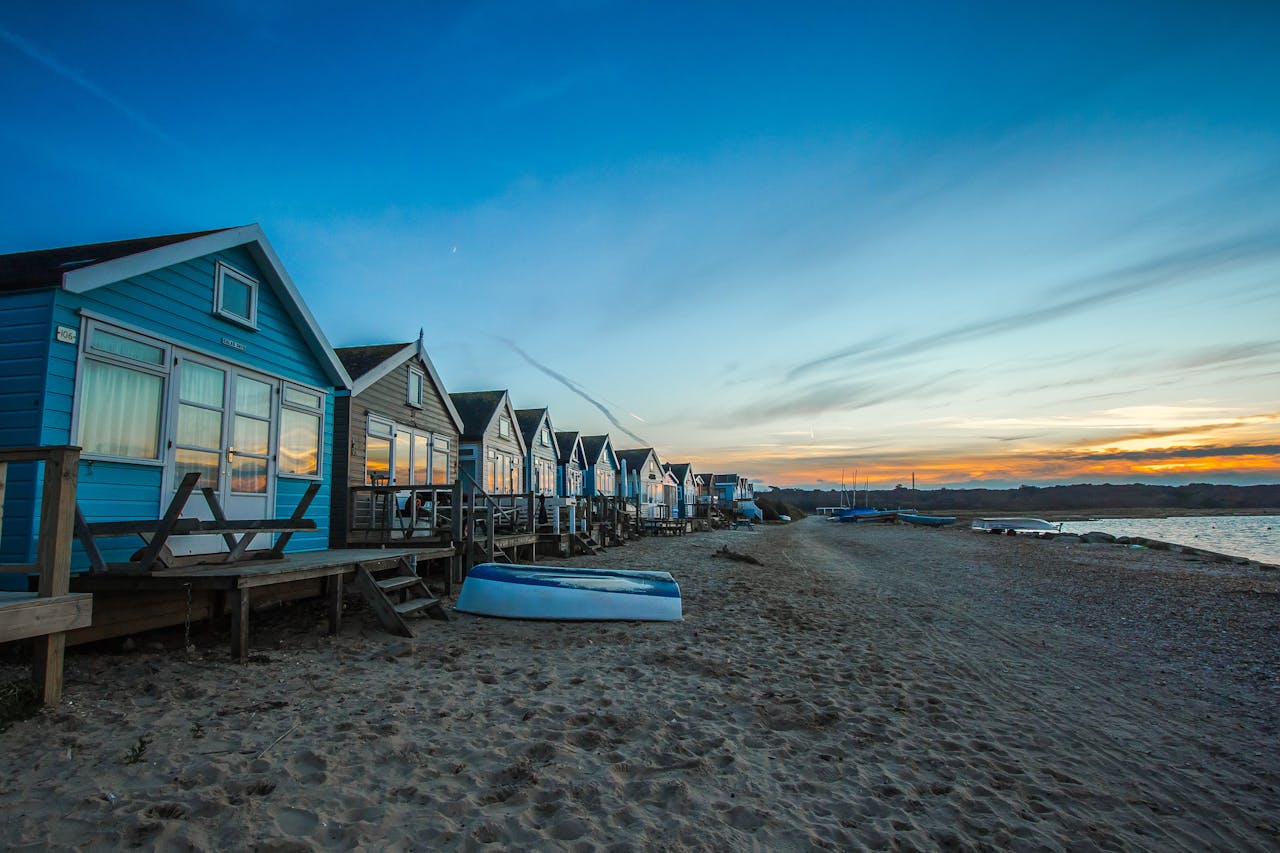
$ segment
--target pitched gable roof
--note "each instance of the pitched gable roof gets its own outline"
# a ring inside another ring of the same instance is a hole
[[[399,343],[364,346],[335,348],[335,352],[354,381],[369,373],[412,344]]]
[[[600,460],[601,456],[606,449],[610,450],[609,457],[613,464],[617,467],[617,459],[612,448],[609,434],[590,436],[582,436],[581,440],[589,467],[594,465]]]
[[[558,453],[558,460],[559,464],[568,464],[572,459],[575,449],[581,446],[580,432],[575,431],[556,431],[555,437]]]
[[[244,247],[276,290],[286,313],[303,332],[315,357],[324,366],[334,386],[348,389],[352,381],[279,258],[257,224],[244,226],[0,256],[0,291],[56,287],[72,293],[83,293],[166,267],[235,247]]]
[[[231,229],[215,229],[211,230],[124,240],[0,255],[0,291],[10,291],[56,287],[63,285],[65,274],[71,271],[122,258]]]
[[[618,450],[615,454],[620,464],[625,463],[628,471],[640,471],[646,463],[650,455],[654,456],[655,461],[661,464],[656,452],[653,448],[633,448],[635,449]]]
[[[533,447],[537,431],[544,419],[549,420],[549,410],[545,408],[519,409],[515,410],[516,419],[527,447]]]
[[[691,463],[668,463],[663,466],[665,470],[669,471],[679,480],[683,482],[686,478],[691,478]]]
[[[463,419],[446,389],[425,349],[422,334],[417,341],[404,344],[387,344],[340,348],[334,351],[352,378],[351,386],[352,394],[357,395],[412,358],[420,360],[426,370],[455,426],[461,434],[464,430]]]
[[[462,438],[481,438],[506,395],[506,390],[500,391],[487,391],[450,393],[450,397],[460,415],[464,425],[462,432]]]

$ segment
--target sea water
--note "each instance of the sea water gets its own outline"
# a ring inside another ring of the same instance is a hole
[[[1063,522],[1062,532],[1081,533],[1096,531],[1122,536],[1139,536],[1245,558],[1280,566],[1280,516],[1195,516],[1159,518],[1119,518]]]

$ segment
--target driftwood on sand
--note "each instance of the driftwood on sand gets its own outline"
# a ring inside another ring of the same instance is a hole
[[[750,555],[736,552],[730,549],[728,545],[724,545],[718,550],[713,552],[713,556],[717,557],[726,558],[734,561],[756,565],[762,565],[758,559]]]

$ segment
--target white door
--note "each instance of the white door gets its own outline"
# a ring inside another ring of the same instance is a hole
[[[182,514],[211,521],[213,516],[200,488],[211,486],[227,518],[235,520],[271,518],[274,505],[274,465],[270,456],[275,429],[277,382],[230,366],[178,354],[172,415],[174,440],[166,468],[166,494],[172,496],[185,474],[194,471],[202,475]],[[169,540],[170,550],[177,555],[216,553],[229,550],[221,535],[177,537]],[[251,548],[267,548],[272,544],[272,534],[257,534]]]

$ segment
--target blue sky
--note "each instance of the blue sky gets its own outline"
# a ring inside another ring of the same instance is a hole
[[[873,4],[375,4],[222,2],[189,4],[7,2],[0,12],[0,154],[4,160],[0,252],[260,222],[335,346],[413,339],[420,326],[450,391],[509,387],[518,406],[549,405],[559,428],[618,431],[561,376],[669,458],[785,484],[829,482],[854,467],[883,483],[920,472],[921,483],[1280,481],[1280,43],[1280,6],[1271,3]]]

